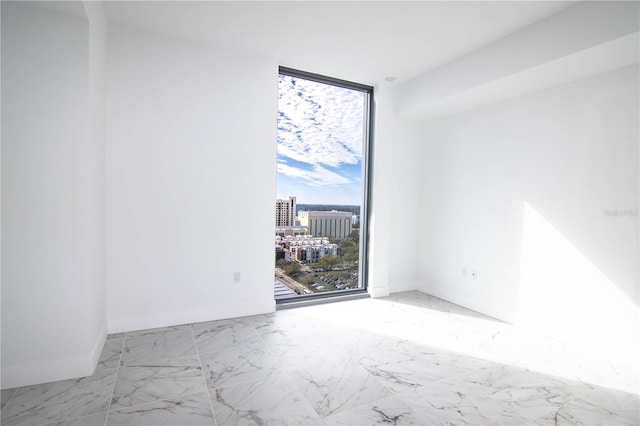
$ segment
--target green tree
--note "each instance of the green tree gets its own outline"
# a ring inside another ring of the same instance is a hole
[[[354,262],[358,261],[359,257],[359,242],[356,238],[355,242],[351,237],[352,233],[348,238],[341,241],[340,246],[340,250],[343,262]]]
[[[282,268],[286,274],[292,277],[299,273],[301,269],[301,265],[296,262],[289,262],[282,267]]]
[[[319,269],[320,268],[329,271],[333,269],[333,268],[339,261],[337,257],[330,255],[325,255],[323,256],[322,256],[317,264]]]
[[[305,274],[302,278],[297,281],[305,285],[309,286],[315,282],[316,280],[316,278],[312,276],[308,275]]]

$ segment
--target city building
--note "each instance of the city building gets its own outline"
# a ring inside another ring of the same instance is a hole
[[[317,246],[297,246],[292,247],[292,255],[294,259],[302,263],[314,263],[319,261],[323,256],[327,255],[336,256],[337,254],[337,245],[333,244],[336,247],[323,246],[325,245]]]
[[[289,199],[277,199],[275,209],[276,207],[276,227],[285,226],[296,226],[296,197],[289,197]]]
[[[275,226],[275,235],[283,237],[288,236],[302,236],[307,234],[307,226]]]
[[[290,261],[290,250],[286,249],[281,246],[276,244],[275,249],[275,261],[282,260],[286,261],[286,262]]]
[[[347,237],[352,231],[352,218],[353,214],[351,212],[331,211],[301,211],[299,215],[300,224],[307,227],[309,235],[321,237],[329,237],[335,239],[342,239]]]
[[[338,252],[338,245],[330,242],[327,238],[314,237],[307,235],[303,236],[288,236],[284,237],[278,236],[275,237],[276,251],[276,261],[280,259],[293,260],[303,263],[313,263],[318,262],[325,255],[337,256]]]

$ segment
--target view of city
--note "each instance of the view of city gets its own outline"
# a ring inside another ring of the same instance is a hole
[[[276,295],[282,297],[359,288],[359,249],[360,245],[359,222],[359,206],[319,206],[308,205],[296,207],[296,197],[290,197],[286,200],[280,199],[276,200],[275,253],[275,267]]]
[[[277,183],[278,188],[275,213],[275,295],[277,299],[328,292],[339,292],[360,287],[360,227],[362,191],[362,158],[365,130],[366,93],[285,74],[279,76]]]

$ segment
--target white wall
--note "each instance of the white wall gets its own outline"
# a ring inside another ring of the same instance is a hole
[[[275,308],[271,279],[273,275],[273,201],[276,196],[275,176],[277,93],[277,66],[275,62],[148,32],[110,27],[108,48],[107,129],[107,288],[109,331],[116,332],[269,312]],[[241,271],[241,283],[233,284],[233,271]]]
[[[583,1],[575,4],[541,21],[515,32],[473,52],[443,65],[399,86],[395,110],[400,114],[424,120],[441,118],[490,103],[502,101],[543,89],[598,74],[638,62],[638,39],[640,7],[638,2],[620,1]]]
[[[0,241],[2,241],[2,199],[1,195],[2,181],[2,143],[1,120],[1,115],[2,103],[0,99]],[[1,310],[2,299],[2,245],[0,242],[0,308]],[[1,336],[2,324],[2,320],[1,311],[0,312],[0,367],[2,364],[2,341]],[[1,55],[2,32],[2,8],[0,4],[0,53]],[[2,78],[2,67],[0,66],[0,82]],[[0,369],[0,389],[1,387],[1,371]],[[0,86],[0,98],[2,90]],[[0,64],[1,66],[1,57],[0,59]]]
[[[88,111],[94,108],[99,96],[89,96],[90,92],[99,93],[99,80],[89,75],[91,61],[100,61],[95,38],[90,42],[88,18],[67,16],[43,9],[40,4],[2,2],[2,9],[2,366],[2,386],[6,388],[87,375],[91,374],[101,351],[106,332],[103,284],[104,242],[101,189],[103,184],[98,165],[105,163],[101,143],[91,129]],[[68,3],[70,7],[83,12],[82,3]]]
[[[394,121],[392,147],[392,172],[388,178],[391,188],[391,198],[385,207],[391,212],[388,261],[389,265],[389,285],[391,293],[416,289],[419,285],[418,272],[418,248],[421,243],[419,236],[419,232],[423,218],[420,210],[421,200],[417,193],[421,185],[421,168],[422,124],[396,116]]]
[[[637,351],[638,337],[638,139],[638,68],[634,65],[427,124],[423,136],[422,220],[420,263],[424,291],[505,320],[527,326],[564,340],[578,343],[589,350],[627,356]],[[463,277],[463,268],[477,271],[477,278]],[[623,216],[611,216],[613,210],[624,211]]]
[[[391,272],[389,259],[390,255],[392,233],[390,228],[393,216],[393,212],[390,206],[393,196],[393,188],[391,178],[393,174],[393,144],[395,116],[393,111],[394,97],[394,89],[389,86],[374,87],[374,128],[371,142],[369,163],[371,168],[370,176],[368,237],[368,258],[367,291],[371,297],[387,297],[391,290],[390,283]]]
[[[90,215],[93,219],[93,225],[91,229],[91,238],[94,242],[93,249],[94,264],[92,268],[93,273],[92,280],[93,285],[89,289],[89,309],[92,314],[93,321],[89,323],[95,335],[100,335],[101,339],[95,349],[98,356],[101,352],[107,332],[106,311],[106,246],[105,230],[106,224],[106,172],[105,168],[106,86],[105,76],[106,66],[107,22],[101,3],[94,1],[84,1],[83,6],[89,21],[89,35],[88,70],[89,78],[87,120],[89,142],[93,148],[87,165],[90,181],[94,183],[90,193],[90,202],[91,208]]]
[[[394,148],[393,175],[400,175],[399,165],[407,160],[408,170],[416,170],[409,154],[415,151],[416,132],[406,119],[422,121],[419,173],[410,191],[418,197],[417,288],[445,299],[507,321],[519,324],[575,344],[589,354],[604,351],[619,358],[638,356],[639,252],[638,244],[639,140],[638,96],[639,6],[637,2],[583,2],[397,87],[395,93],[394,143],[406,144],[407,152]],[[410,280],[409,276],[395,279],[400,283]]]

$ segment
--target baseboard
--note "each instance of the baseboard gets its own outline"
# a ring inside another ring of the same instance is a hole
[[[85,357],[77,357],[31,364],[9,367],[2,367],[2,389],[9,389],[13,388],[57,381],[90,376],[93,372],[96,364],[92,364],[92,356]]]
[[[420,288],[418,281],[405,280],[407,281],[394,281],[389,285],[390,293],[396,293],[408,291],[419,290]]]
[[[2,389],[7,389],[64,380],[90,376],[94,373],[97,364],[101,355],[107,334],[107,325],[105,321],[90,352],[87,356],[82,356],[51,361],[8,367],[2,367],[1,374],[1,381]]]
[[[390,294],[390,290],[389,286],[384,286],[380,287],[371,287],[367,288],[367,290],[371,298],[379,298],[388,296]]]
[[[475,299],[469,298],[458,293],[450,291],[437,287],[430,286],[428,287],[423,285],[416,288],[420,291],[474,311],[508,323],[514,323],[516,319],[516,313],[511,311],[502,309],[489,304],[481,303]]]
[[[107,324],[106,320],[103,324],[96,341],[90,355],[90,362],[94,370],[97,365],[103,350],[107,335]]]
[[[108,334],[156,328],[177,325],[187,324],[233,318],[263,314],[275,312],[275,300],[268,301],[270,302],[219,306],[213,306],[205,308],[193,309],[186,311],[178,311],[166,312],[150,315],[112,319],[108,321]]]

